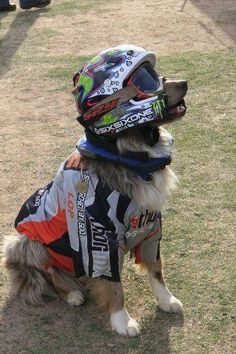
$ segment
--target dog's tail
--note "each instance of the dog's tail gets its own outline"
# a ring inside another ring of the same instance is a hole
[[[17,235],[12,235],[5,237],[3,247],[3,264],[7,269],[10,276],[11,286],[13,294],[19,296],[23,302],[37,305],[43,303],[43,296],[46,295],[55,297],[56,295],[49,283],[46,279],[44,274],[44,266],[48,261],[48,255],[44,246],[39,242],[29,240],[25,235],[19,234]]]

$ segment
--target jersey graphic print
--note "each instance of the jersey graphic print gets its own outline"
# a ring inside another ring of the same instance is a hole
[[[159,242],[161,238],[161,216],[158,212],[143,210],[132,200],[116,191],[111,190],[101,182],[97,175],[93,174],[88,170],[83,170],[80,161],[80,156],[76,150],[61,166],[53,182],[37,191],[23,204],[15,223],[16,229],[32,240],[40,241],[46,246],[52,258],[50,264],[76,273],[77,277],[85,274],[90,277],[103,277],[115,281],[120,281],[120,275],[122,268],[124,256],[127,251],[134,251],[137,263],[145,260],[151,262],[155,261],[159,253]]]

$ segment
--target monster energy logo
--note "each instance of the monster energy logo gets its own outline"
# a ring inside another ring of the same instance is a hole
[[[152,107],[153,110],[156,115],[160,115],[162,120],[163,118],[163,112],[165,108],[165,103],[164,99],[159,99],[155,101],[156,102],[151,103]]]

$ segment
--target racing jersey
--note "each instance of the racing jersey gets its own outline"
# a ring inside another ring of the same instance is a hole
[[[37,190],[23,205],[16,219],[15,224],[17,231],[27,236],[29,239],[39,241],[46,246],[51,257],[50,264],[75,273],[78,277],[84,275],[91,277],[102,277],[119,282],[125,253],[129,251],[134,251],[136,263],[143,261],[154,262],[159,256],[159,247],[161,236],[161,214],[157,211],[144,210],[133,200],[115,190],[111,190],[99,177],[88,169],[84,169],[79,152],[75,151],[66,161],[62,163],[54,180],[49,184]]]

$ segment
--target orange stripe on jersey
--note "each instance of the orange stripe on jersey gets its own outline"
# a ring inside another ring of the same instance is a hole
[[[49,220],[37,221],[32,221],[22,222],[17,225],[17,231],[26,235],[29,239],[33,240],[37,240],[45,244],[48,244],[58,239],[68,230],[66,220],[65,210],[63,210]]]
[[[81,156],[77,153],[73,153],[75,154],[72,154],[66,164],[65,168],[68,169],[75,168],[73,169],[78,169],[79,166],[81,162]]]
[[[74,266],[73,261],[71,257],[64,256],[57,253],[47,247],[47,250],[50,254],[52,258],[50,258],[48,265],[61,268],[61,269],[66,270],[70,272],[74,272]]]

